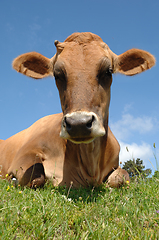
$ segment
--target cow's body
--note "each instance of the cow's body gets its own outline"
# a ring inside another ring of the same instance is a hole
[[[90,33],[72,34],[64,43],[55,42],[57,49],[57,53],[51,60],[37,53],[30,53],[21,55],[13,61],[13,66],[16,70],[36,79],[54,74],[60,96],[63,113],[49,116],[43,118],[34,123],[31,127],[19,133],[4,141],[0,141],[0,154],[1,176],[7,175],[16,177],[21,185],[38,186],[44,185],[45,179],[52,179],[54,184],[66,185],[68,187],[72,181],[74,187],[94,185],[95,186],[108,179],[110,186],[118,187],[126,181],[124,180],[129,180],[128,173],[119,167],[119,145],[108,126],[108,113],[110,98],[110,88],[112,80],[111,73],[116,71],[121,72],[127,75],[133,75],[152,67],[155,61],[152,55],[142,50],[130,50],[119,56],[115,55],[99,37]]]
[[[61,114],[57,114],[44,117],[36,122],[29,128],[13,136],[2,143],[1,148],[1,158],[5,161],[0,163],[5,167],[1,169],[3,175],[7,173],[17,177],[21,185],[28,184],[28,176],[25,172],[33,165],[33,161],[40,170],[39,178],[43,170],[42,165],[44,166],[45,176],[48,179],[53,179],[54,185],[59,183],[69,186],[71,181],[73,181],[73,186],[78,187],[79,185],[86,186],[90,184],[94,185],[99,184],[104,181],[106,177],[112,170],[117,168],[118,166],[119,145],[109,128],[108,137],[105,136],[100,139],[100,143],[97,139],[91,143],[87,144],[76,144],[61,138],[60,135],[61,123],[63,115]],[[6,165],[6,159],[10,159],[9,160]],[[104,141],[106,137],[108,141]]]

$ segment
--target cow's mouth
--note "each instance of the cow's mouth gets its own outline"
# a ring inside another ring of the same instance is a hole
[[[79,144],[83,143],[87,144],[92,142],[95,138],[89,137],[87,138],[69,138],[69,141],[74,142],[72,143]]]

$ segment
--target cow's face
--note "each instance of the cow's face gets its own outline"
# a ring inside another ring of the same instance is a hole
[[[105,129],[104,124],[108,116],[108,111],[110,100],[110,88],[112,81],[112,62],[109,55],[104,50],[96,41],[88,44],[79,44],[72,42],[65,46],[62,52],[58,56],[54,68],[54,73],[56,84],[60,94],[61,104],[64,115],[61,128],[61,137],[68,139],[76,143],[86,142],[87,143],[91,141],[95,138],[104,135],[106,130]]]
[[[89,33],[77,33],[72,35],[63,43],[55,41],[57,52],[55,56],[50,60],[42,55],[35,52],[28,53],[18,56],[13,62],[13,67],[19,72],[36,79],[43,78],[49,75],[54,75],[56,80],[56,84],[58,88],[60,96],[62,109],[64,114],[62,122],[60,136],[75,143],[88,143],[92,141],[96,138],[106,134],[107,126],[108,112],[110,100],[110,88],[112,80],[112,73],[119,72],[128,75],[132,75],[137,74],[152,67],[155,63],[155,58],[149,53],[143,50],[133,49],[129,50],[118,56],[112,52],[106,44],[96,35]]]

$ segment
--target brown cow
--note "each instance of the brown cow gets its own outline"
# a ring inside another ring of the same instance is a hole
[[[119,144],[108,126],[108,117],[110,98],[110,89],[112,81],[112,73],[119,72],[128,75],[134,75],[151,68],[155,63],[155,58],[149,53],[143,50],[133,49],[129,50],[118,56],[112,52],[99,36],[89,33],[75,33],[70,36],[62,43],[55,41],[57,52],[53,58],[49,59],[38,53],[34,52],[24,54],[17,57],[13,62],[13,68],[18,71],[30,77],[37,79],[43,78],[49,76],[55,76],[56,84],[59,91],[62,109],[63,113],[47,116],[39,120],[27,129],[19,133],[0,143],[0,154],[1,176],[8,175],[17,179],[21,185],[27,185],[32,187],[44,185],[46,179],[53,179],[53,183],[68,186],[72,183],[74,187],[84,186],[85,187],[91,185],[95,186],[107,180],[110,186],[117,187],[124,183],[129,177],[127,172],[119,167]]]

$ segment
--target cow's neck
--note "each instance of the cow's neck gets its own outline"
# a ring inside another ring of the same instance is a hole
[[[92,184],[99,183],[102,181],[101,176],[101,170],[103,155],[102,157],[103,152],[101,151],[104,146],[104,145],[106,142],[107,136],[103,136],[105,137],[101,137],[97,138],[92,142],[88,144],[80,144],[78,147],[78,161],[81,173],[83,178],[88,181],[88,184]]]
[[[99,172],[99,165],[101,154],[101,146],[100,148],[101,142],[100,144],[101,140],[99,137],[98,139],[96,139],[92,142],[88,144],[80,144],[78,150],[78,159],[81,172],[84,176],[87,175],[88,175],[88,178],[98,178]]]

